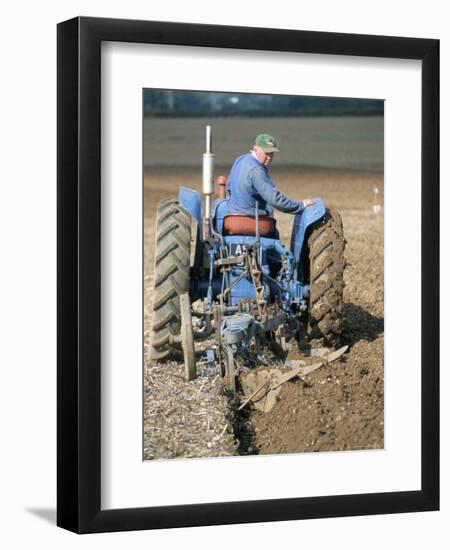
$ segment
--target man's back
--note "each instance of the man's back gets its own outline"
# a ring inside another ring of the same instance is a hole
[[[238,157],[234,162],[229,175],[227,185],[227,190],[230,195],[228,207],[228,214],[233,215],[244,215],[255,216],[255,205],[258,200],[260,215],[270,215],[272,212],[271,205],[281,211],[289,213],[296,213],[302,210],[303,206],[302,202],[294,201],[285,196],[280,192],[276,188],[269,176],[267,167],[262,164],[251,152]]]
[[[259,207],[261,211],[265,209],[265,204],[261,196],[259,199],[254,196],[255,192],[252,181],[255,176],[255,172],[259,169],[266,169],[252,156],[251,152],[238,157],[234,162],[227,181],[227,189],[230,196],[228,207],[228,213],[236,215],[246,215],[255,216],[255,203],[257,199],[259,203]]]

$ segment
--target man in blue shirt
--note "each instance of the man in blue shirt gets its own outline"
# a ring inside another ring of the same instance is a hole
[[[227,190],[229,194],[228,215],[240,215],[255,216],[256,201],[258,201],[260,216],[269,216],[272,212],[271,206],[283,212],[294,214],[301,212],[305,207],[314,203],[314,199],[305,199],[301,201],[292,200],[287,197],[277,190],[268,173],[268,167],[272,161],[275,152],[279,152],[274,136],[264,133],[256,137],[254,146],[249,153],[239,156],[234,162],[227,181]]]

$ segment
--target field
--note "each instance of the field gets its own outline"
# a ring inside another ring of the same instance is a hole
[[[292,197],[322,196],[329,207],[340,210],[347,239],[344,302],[344,341],[350,345],[350,351],[338,365],[320,369],[308,377],[308,387],[299,381],[284,385],[280,400],[271,412],[266,414],[250,410],[241,415],[234,415],[233,406],[224,399],[217,382],[204,379],[189,383],[183,382],[183,368],[173,363],[165,366],[146,363],[144,442],[145,458],[196,456],[214,456],[230,454],[280,453],[356,449],[378,449],[383,447],[384,419],[383,353],[384,349],[383,228],[383,217],[372,213],[373,187],[383,188],[383,174],[337,170],[283,168],[274,166],[271,172],[280,189]],[[176,196],[180,177],[178,169],[148,169],[145,179],[145,343],[148,347],[153,271],[154,214],[157,201],[163,197]],[[292,217],[279,213],[278,220],[282,240],[288,243]],[[183,184],[199,189],[198,170],[186,168],[183,173]],[[206,393],[209,397],[204,403],[200,397]]]

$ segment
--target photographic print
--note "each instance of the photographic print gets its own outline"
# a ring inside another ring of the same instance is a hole
[[[439,506],[439,40],[429,39],[79,17],[58,24],[58,526],[80,533],[260,522],[438,510]],[[410,214],[421,221],[405,241],[403,220],[384,204],[400,204],[407,189]],[[298,76],[320,80],[302,97],[292,86],[288,51]],[[235,67],[250,68],[263,52],[265,72],[255,74],[253,93],[243,93],[249,73]],[[269,65],[276,94],[268,94],[266,74]],[[388,339],[383,338],[386,300],[388,324]],[[245,476],[246,484],[229,484],[235,476]],[[228,92],[217,92],[226,73]],[[291,476],[298,467],[312,475]],[[338,72],[340,87],[329,86]],[[408,257],[408,279],[401,266]]]
[[[182,458],[381,449],[384,445],[384,241],[383,200],[384,104],[382,100],[146,89],[143,93],[144,176],[144,460]]]

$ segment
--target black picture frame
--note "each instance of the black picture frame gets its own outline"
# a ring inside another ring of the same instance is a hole
[[[58,335],[57,418],[57,525],[78,533],[86,533],[255,522],[439,510],[439,40],[194,24],[77,17],[58,24],[58,124],[57,128],[58,156],[58,301],[57,324]],[[100,228],[101,194],[100,188],[101,162],[100,133],[101,124],[100,53],[102,41],[125,42],[229,48],[422,60],[422,66],[422,153],[421,196],[422,203],[421,334],[422,349],[421,366],[421,491],[413,491],[215,503],[105,510],[101,510],[101,371],[100,367],[101,341],[101,239]]]

